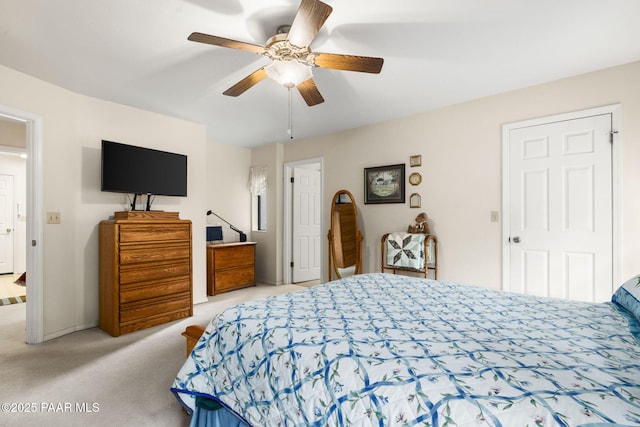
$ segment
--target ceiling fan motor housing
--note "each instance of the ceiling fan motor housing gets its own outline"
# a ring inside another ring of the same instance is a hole
[[[288,33],[278,33],[267,40],[264,55],[275,61],[288,61],[295,60],[305,65],[315,66],[315,56],[307,46],[303,47],[296,46],[290,43],[288,39]]]

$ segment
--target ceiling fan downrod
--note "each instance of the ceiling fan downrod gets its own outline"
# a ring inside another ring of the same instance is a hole
[[[289,87],[288,90],[288,128],[287,132],[289,135],[289,139],[293,141],[293,122],[292,101],[292,94],[291,87]]]

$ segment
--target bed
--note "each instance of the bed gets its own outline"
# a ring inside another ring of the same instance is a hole
[[[245,426],[565,426],[640,426],[640,330],[637,318],[621,306],[621,295],[615,302],[589,303],[535,297],[435,280],[382,273],[353,276],[301,291],[245,303],[226,310],[211,321],[176,377],[171,390],[192,415],[192,425]]]

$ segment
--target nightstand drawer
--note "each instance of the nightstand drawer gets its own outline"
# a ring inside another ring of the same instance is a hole
[[[230,289],[247,285],[253,285],[255,281],[254,267],[252,266],[241,268],[237,268],[215,271],[215,293],[223,292]]]
[[[253,266],[255,261],[254,258],[254,246],[238,246],[232,247],[216,249],[215,254],[215,268],[216,270],[241,266]]]

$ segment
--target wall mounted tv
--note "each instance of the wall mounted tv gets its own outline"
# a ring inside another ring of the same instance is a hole
[[[131,208],[135,210],[135,195],[148,195],[147,211],[150,207],[150,197],[157,195],[187,197],[187,156],[179,154],[102,140],[102,172],[101,191],[134,194],[134,200]]]

